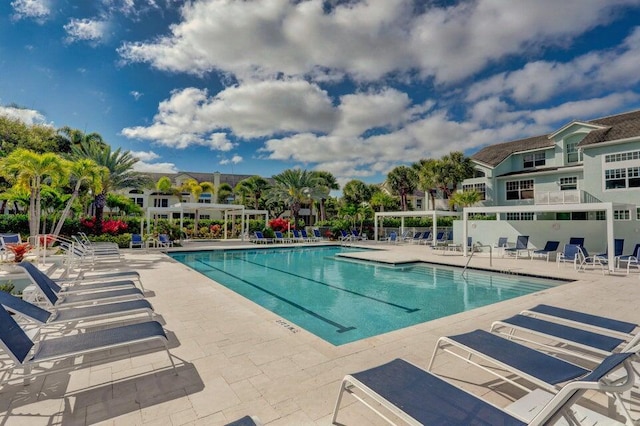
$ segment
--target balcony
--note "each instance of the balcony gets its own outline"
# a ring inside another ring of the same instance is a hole
[[[536,191],[534,196],[535,204],[539,205],[560,204],[596,203],[601,201],[589,193],[579,190],[567,190],[563,191],[547,191],[549,192]]]

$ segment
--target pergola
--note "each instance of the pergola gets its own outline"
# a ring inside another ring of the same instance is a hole
[[[462,214],[458,212],[439,210],[427,210],[423,211],[403,211],[381,212],[376,212],[374,220],[374,239],[378,241],[378,219],[384,217],[401,217],[401,222],[400,233],[404,232],[405,224],[405,217],[432,217],[432,234],[433,236],[437,235],[437,218],[443,216],[453,216],[458,217]],[[435,243],[435,237],[434,239],[434,245]]]
[[[190,203],[178,203],[168,207],[153,207],[147,209],[147,234],[150,230],[150,222],[152,213],[159,214],[180,213],[180,229],[183,228],[184,213],[193,213],[197,214],[209,211],[220,211],[224,212],[225,225],[224,232],[224,239],[227,239],[227,218],[231,211],[235,216],[235,212],[242,211],[242,220],[241,229],[244,231],[245,227],[245,217],[246,217],[244,205],[224,204]],[[244,241],[244,232],[241,231],[241,240]]]
[[[243,233],[248,235],[249,231],[249,223],[248,218],[251,216],[260,216],[264,215],[265,219],[265,224],[268,224],[269,220],[269,212],[266,210],[258,210],[244,209],[241,214],[243,215]],[[238,210],[232,210],[234,211],[225,212],[225,222],[227,213],[230,216],[234,217],[238,215]]]
[[[614,269],[615,252],[614,243],[614,225],[613,216],[614,206],[612,202],[607,203],[591,203],[569,204],[543,205],[498,206],[476,207],[466,207],[463,211],[463,237],[462,241],[467,241],[468,231],[468,218],[470,214],[485,213],[496,214],[499,221],[500,213],[522,213],[531,212],[535,213],[552,212],[575,212],[606,211],[606,228],[608,263],[608,268],[611,273]],[[468,249],[467,244],[462,244],[464,251],[464,255],[468,256]]]

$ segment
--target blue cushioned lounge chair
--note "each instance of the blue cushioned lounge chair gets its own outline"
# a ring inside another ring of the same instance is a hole
[[[142,248],[144,245],[144,241],[141,234],[131,234],[130,248],[139,247],[137,248]]]
[[[318,241],[320,241],[324,239],[321,234],[319,229],[313,229],[313,233],[315,237]]]
[[[32,377],[60,370],[59,365],[65,365],[64,369],[73,369],[90,366],[91,363],[82,362],[78,364],[72,362],[70,366],[66,363],[59,363],[55,361],[74,360],[78,357],[92,353],[108,351],[112,349],[150,342],[160,342],[168,355],[175,373],[175,365],[167,345],[167,337],[160,323],[156,321],[151,321],[110,328],[42,340],[36,343],[22,329],[5,309],[0,308],[0,340],[0,345],[14,364],[4,371],[16,374],[6,374],[0,379],[0,383],[4,383],[17,380],[25,380]],[[109,361],[108,357],[99,361]],[[47,362],[45,366],[40,365]]]
[[[545,257],[548,263],[551,254],[555,255],[559,246],[560,242],[558,241],[547,241],[543,249],[535,250],[531,251],[531,259],[533,260],[534,257]]]
[[[519,235],[517,238],[515,247],[508,247],[504,249],[504,253],[507,254],[514,255],[516,259],[520,256],[520,254],[524,252],[528,257],[529,253],[528,246],[529,236]]]
[[[569,244],[576,245],[581,246],[579,247],[584,247],[584,243],[585,239],[584,237],[570,237]]]
[[[556,256],[557,265],[560,266],[560,262],[569,262],[573,263],[575,269],[577,269],[579,264],[580,249],[580,245],[570,244],[565,244],[563,251]]]
[[[344,392],[348,392],[391,424],[394,423],[369,402],[373,400],[410,425],[443,425],[452,426],[483,425],[542,425],[550,423],[567,412],[582,395],[586,391],[590,389],[614,393],[621,393],[631,388],[635,376],[629,360],[634,354],[624,353],[610,356],[592,372],[580,380],[567,384],[536,411],[528,414],[530,418],[510,412],[506,409],[500,408],[402,359],[396,359],[380,366],[347,376],[342,380],[332,420],[335,425]],[[606,384],[602,379],[622,366],[626,369],[626,380],[613,385]]]
[[[64,309],[45,310],[40,307],[23,300],[8,293],[0,291],[0,305],[13,314],[21,316],[41,325],[48,325],[61,326],[88,321],[94,321],[115,318],[119,320],[127,316],[142,314],[148,315],[150,319],[154,316],[153,309],[150,303],[146,300],[141,299],[121,302],[92,305],[85,307],[75,307]]]
[[[630,271],[630,266],[634,266],[638,267],[638,261],[640,258],[640,243],[635,245],[635,246],[631,254],[617,256],[615,260],[616,262],[616,267],[619,269],[622,263],[627,263],[627,275]]]

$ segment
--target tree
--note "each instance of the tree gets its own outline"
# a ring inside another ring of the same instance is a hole
[[[241,198],[243,206],[247,204],[247,200],[252,203],[254,209],[259,210],[261,207],[260,203],[264,194],[269,188],[269,182],[257,175],[241,180],[234,189],[234,192],[238,194]]]
[[[299,169],[288,169],[277,175],[273,176],[275,184],[269,192],[268,198],[269,202],[274,203],[282,202],[287,205],[294,219],[296,226],[298,223],[300,210],[302,205],[309,204],[312,200],[320,197],[319,188],[321,183],[319,178],[315,173]]]
[[[474,173],[473,163],[469,157],[465,157],[463,153],[459,151],[454,151],[442,157],[441,161],[443,190],[447,191],[448,196],[449,195],[455,192],[459,183],[465,180],[465,179],[473,177]]]
[[[27,189],[30,193],[29,208],[29,221],[30,235],[34,236],[38,234],[40,226],[41,208],[41,193],[43,184],[47,181],[54,185],[66,179],[66,171],[63,160],[58,155],[51,153],[40,154],[22,148],[18,148],[5,158],[0,165],[0,173],[10,181],[23,188]]]
[[[456,205],[462,207],[468,207],[473,205],[477,203],[481,200],[482,196],[480,193],[475,190],[471,190],[469,191],[460,191],[453,194],[449,200],[449,204],[452,209]]]
[[[345,203],[349,204],[358,205],[364,202],[369,202],[373,192],[370,186],[359,180],[351,180],[344,185],[343,190],[343,199]]]
[[[217,203],[221,204],[225,204],[227,203],[229,198],[233,195],[233,188],[227,183],[221,183],[217,191]]]
[[[87,182],[94,193],[100,193],[102,190],[102,184],[109,172],[107,168],[97,165],[93,160],[87,159],[80,159],[74,162],[67,162],[69,168],[70,176],[70,180],[75,180],[74,189],[54,229],[53,234],[58,236],[71,209],[72,204],[78,197],[82,184]]]
[[[435,209],[435,194],[443,179],[441,176],[441,166],[439,160],[429,159],[422,159],[417,163],[413,164],[412,167],[417,171],[418,177],[418,188],[425,192],[425,194],[429,193],[432,209]]]
[[[150,180],[148,176],[134,171],[133,167],[139,160],[128,151],[121,151],[121,147],[114,151],[112,151],[110,146],[100,142],[94,137],[93,139],[85,140],[78,146],[72,146],[72,155],[74,159],[79,159],[84,158],[93,160],[97,164],[106,168],[110,172],[103,177],[102,186],[102,191],[95,194],[94,203],[96,215],[94,232],[98,234],[101,233],[103,216],[107,193],[115,190],[129,188],[139,188],[150,184]]]
[[[6,156],[16,149],[21,148],[29,150],[40,154],[48,152],[53,152],[57,151],[57,143],[55,129],[51,126],[36,124],[32,125],[28,125],[21,121],[21,120],[0,116],[0,156]]]
[[[408,210],[407,196],[415,191],[418,183],[418,174],[414,169],[406,166],[398,166],[388,173],[387,180],[393,191],[400,197],[400,206],[402,211]]]
[[[67,153],[71,153],[74,148],[80,148],[83,143],[94,143],[103,147],[107,147],[101,135],[95,132],[89,133],[85,133],[81,130],[72,128],[68,126],[64,126],[57,131],[58,148],[59,152]]]
[[[209,182],[199,182],[195,179],[188,179],[181,185],[181,190],[189,192],[193,200],[197,203],[202,193],[209,193],[213,194],[215,191],[215,187],[213,183]],[[194,225],[194,235],[197,235],[198,229],[198,218],[199,214],[197,208],[195,212]]]
[[[380,190],[378,190],[372,195],[370,205],[374,210],[381,211],[392,211],[398,209],[398,199]]]
[[[320,219],[322,221],[326,220],[326,212],[325,205],[326,201],[329,197],[331,190],[339,190],[340,188],[335,177],[330,172],[322,171],[315,171],[314,173],[319,177],[320,183],[319,190],[321,194],[321,197],[319,201]]]

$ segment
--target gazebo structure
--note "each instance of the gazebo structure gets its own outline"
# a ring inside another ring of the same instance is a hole
[[[374,240],[378,240],[378,223],[379,218],[390,217],[401,217],[401,222],[400,233],[404,232],[405,226],[405,217],[432,217],[432,235],[437,235],[437,218],[449,216],[460,217],[461,213],[452,211],[438,210],[425,210],[423,211],[402,211],[380,212],[375,212],[374,227]]]
[[[227,220],[229,215],[235,217],[239,212],[242,218],[241,227],[242,231],[240,234],[242,242],[244,239],[246,218],[248,215],[265,214],[265,217],[268,218],[268,212],[259,210],[245,210],[245,205],[224,204],[188,203],[178,203],[168,207],[152,207],[147,210],[147,217],[146,232],[150,233],[150,225],[152,214],[167,214],[180,213],[180,229],[183,228],[184,213],[191,213],[198,214],[209,211],[223,212],[225,222],[224,235],[224,239],[227,239]]]
[[[225,223],[228,215],[234,218],[239,214],[242,214],[243,218],[243,230],[242,235],[249,235],[249,217],[254,216],[264,216],[265,220],[265,224],[268,224],[269,220],[269,214],[267,210],[260,210],[244,209],[241,213],[237,210],[231,210],[225,212]]]

